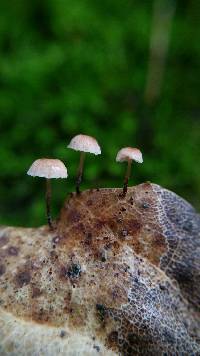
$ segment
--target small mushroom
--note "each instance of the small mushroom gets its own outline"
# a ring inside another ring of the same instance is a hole
[[[53,159],[43,158],[44,159],[39,159],[35,160],[29,169],[27,173],[29,175],[35,177],[41,177],[46,178],[46,211],[48,224],[51,230],[53,227],[51,215],[51,184],[50,179],[55,178],[67,178],[68,174],[67,169],[63,163],[63,162],[57,159]]]
[[[132,160],[133,160],[139,163],[143,163],[143,159],[142,154],[140,150],[136,148],[126,147],[127,148],[123,148],[117,153],[116,160],[118,162],[122,162],[126,161],[128,162],[127,169],[125,176],[123,190],[123,196],[125,196],[127,192],[128,181],[129,181],[131,170],[131,166]]]
[[[77,174],[76,183],[76,190],[77,194],[80,194],[80,185],[82,180],[84,161],[85,157],[85,153],[92,153],[96,155],[102,154],[101,153],[101,149],[98,143],[95,138],[92,137],[87,135],[79,134],[74,137],[71,141],[67,147],[81,152],[80,155],[80,159],[79,166]]]

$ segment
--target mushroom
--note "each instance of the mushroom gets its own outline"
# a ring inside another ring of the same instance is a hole
[[[42,158],[43,159],[39,159],[35,160],[29,169],[27,173],[29,175],[35,177],[41,177],[46,178],[46,211],[48,224],[51,230],[53,227],[51,215],[51,184],[50,179],[55,178],[67,178],[68,174],[67,169],[63,163],[63,162],[58,159],[54,159]]]
[[[116,159],[117,162],[122,162],[126,161],[128,162],[127,169],[125,176],[123,190],[123,196],[125,196],[127,192],[128,181],[129,181],[131,170],[131,166],[132,160],[133,160],[139,163],[143,163],[143,159],[141,151],[138,149],[137,148],[125,147],[126,148],[122,148],[117,154]]]
[[[87,135],[86,135],[81,134],[77,135],[73,138],[72,139],[67,147],[81,152],[80,155],[80,159],[79,166],[77,174],[76,183],[76,190],[77,194],[80,194],[80,185],[82,180],[84,161],[85,157],[85,153],[92,153],[96,155],[97,155],[101,154],[101,149],[98,143],[95,138],[92,137]]]

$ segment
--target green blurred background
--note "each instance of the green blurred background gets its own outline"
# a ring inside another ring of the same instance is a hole
[[[33,160],[42,157],[50,157],[62,159],[68,167],[69,180],[53,180],[53,210],[56,217],[66,196],[74,187],[74,179],[79,159],[79,154],[66,148],[70,140],[76,133],[84,133],[96,137],[102,148],[102,156],[87,155],[85,169],[83,189],[94,187],[121,187],[126,166],[115,162],[116,153],[123,146],[139,147],[143,151],[144,165],[133,164],[131,185],[149,180],[172,190],[181,195],[199,208],[200,182],[200,134],[199,107],[200,48],[199,44],[200,32],[199,22],[200,2],[192,0],[169,1],[113,0],[13,0],[5,2],[1,0],[0,5],[0,166],[0,223],[28,226],[36,226],[45,222],[44,203],[44,179],[27,177],[26,173]]]

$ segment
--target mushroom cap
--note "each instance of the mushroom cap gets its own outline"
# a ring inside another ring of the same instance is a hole
[[[81,134],[77,135],[73,138],[72,139],[67,147],[75,150],[78,151],[93,153],[93,154],[97,155],[101,154],[101,149],[98,143],[95,138],[92,137],[87,135],[86,135]]]
[[[139,149],[130,147],[126,147],[121,149],[120,150],[117,154],[116,159],[117,162],[121,162],[131,160],[133,160],[139,163],[143,163],[143,159],[141,151]]]
[[[29,169],[27,173],[28,175],[33,176],[48,178],[48,179],[55,178],[67,178],[68,175],[67,170],[63,162],[58,159],[54,159],[42,158],[43,159],[39,159],[35,160]]]

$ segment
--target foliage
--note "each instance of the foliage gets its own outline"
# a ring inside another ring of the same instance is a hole
[[[107,186],[121,186],[125,166],[114,161],[118,149],[124,146],[133,146],[140,147],[144,155],[144,165],[133,165],[132,184],[150,180],[171,189],[187,198],[197,206],[197,197],[200,193],[200,168],[198,161],[200,152],[199,97],[198,76],[199,72],[200,50],[197,24],[198,2],[178,2],[172,28],[170,45],[161,96],[153,105],[149,105],[144,101],[144,96],[148,67],[153,2],[129,1],[123,2],[111,0],[82,0],[68,1],[60,0],[30,1],[20,0],[1,4],[0,19],[0,45],[1,49],[0,66],[0,125],[1,129],[0,180],[0,223],[8,224],[37,225],[44,222],[44,180],[26,176],[26,172],[34,159],[47,156],[60,158],[67,164],[70,178],[66,181],[53,181],[53,201],[55,215],[67,194],[73,189],[75,175],[79,158],[78,154],[65,148],[72,136],[78,133],[85,133],[96,137],[102,147],[102,157],[87,156],[86,162],[83,188]]]

